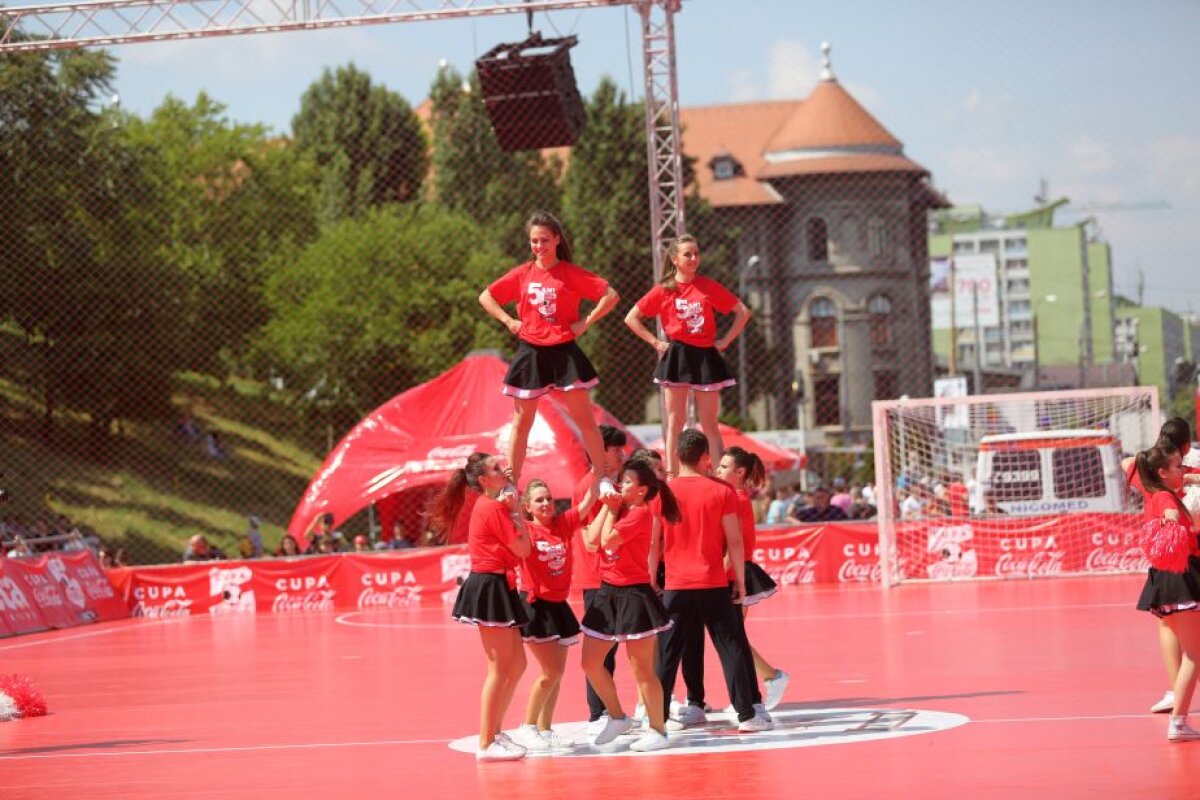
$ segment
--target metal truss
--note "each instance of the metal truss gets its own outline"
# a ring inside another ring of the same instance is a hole
[[[642,20],[642,34],[652,242],[655,280],[662,276],[663,242],[684,232],[684,202],[674,35],[674,15],[682,9],[680,0],[415,0],[104,0],[87,2],[0,7],[0,52],[38,51],[147,42],[489,16],[635,5]]]

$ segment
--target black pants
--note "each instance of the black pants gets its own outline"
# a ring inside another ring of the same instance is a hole
[[[664,713],[669,713],[669,704],[679,666],[689,642],[701,640],[706,628],[719,657],[729,694],[741,722],[754,716],[754,683],[753,663],[740,614],[740,607],[734,604],[728,586],[709,589],[674,590],[665,592],[664,604],[674,623],[673,627],[659,635],[659,657],[656,670],[664,691]]]
[[[586,697],[589,710],[589,722],[599,719],[606,711],[604,704],[593,688],[590,682],[585,679],[586,689]],[[615,672],[616,654],[615,642],[603,661],[603,665],[610,675]],[[583,595],[585,614],[591,608],[599,589],[583,589]]]

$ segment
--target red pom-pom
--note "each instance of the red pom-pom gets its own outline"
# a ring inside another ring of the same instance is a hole
[[[1186,572],[1188,568],[1188,558],[1195,544],[1195,536],[1179,522],[1162,518],[1154,518],[1144,522],[1139,537],[1139,544],[1145,553],[1152,566],[1159,570],[1180,573]]]
[[[28,677],[14,674],[0,676],[0,692],[12,699],[20,717],[28,717],[41,716],[47,714],[47,704],[45,698]]]

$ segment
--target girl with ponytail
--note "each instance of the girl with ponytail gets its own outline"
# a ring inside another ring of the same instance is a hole
[[[444,490],[432,501],[429,514],[431,529],[442,534],[451,530],[469,489],[481,494],[471,511],[468,532],[469,575],[460,588],[452,613],[454,619],[477,627],[487,662],[487,674],[481,691],[480,734],[476,758],[481,761],[515,760],[524,757],[526,749],[512,741],[502,730],[504,716],[526,663],[518,629],[528,620],[510,577],[522,558],[529,555],[530,545],[523,518],[517,512],[515,494],[504,492],[506,477],[499,461],[490,454],[476,452],[468,458],[465,467],[454,472]]]
[[[1196,663],[1200,656],[1200,581],[1200,560],[1197,556],[1195,527],[1190,514],[1179,499],[1184,475],[1180,452],[1171,442],[1161,439],[1155,446],[1138,454],[1135,463],[1139,479],[1146,494],[1145,515],[1148,525],[1161,519],[1181,525],[1189,532],[1192,551],[1182,574],[1150,567],[1137,607],[1157,616],[1175,636],[1182,650],[1182,656],[1173,687],[1172,707],[1167,736],[1169,741],[1190,741],[1200,739],[1200,733],[1186,722],[1196,683]]]
[[[658,522],[648,503],[660,497],[663,518],[677,523],[680,519],[679,507],[672,492],[645,461],[631,459],[623,465],[619,474],[619,495],[605,499],[600,511],[584,533],[584,545],[589,551],[600,551],[601,586],[581,623],[585,636],[582,658],[584,671],[608,711],[608,720],[593,742],[603,746],[632,729],[633,721],[623,712],[611,674],[604,668],[604,659],[617,643],[623,642],[648,716],[649,730],[629,745],[631,750],[643,752],[668,748],[662,688],[656,674],[657,634],[671,626],[669,615],[651,584],[650,553]]]
[[[752,606],[778,593],[778,584],[751,558],[756,542],[756,525],[749,490],[762,488],[767,480],[765,466],[757,454],[736,446],[725,451],[716,470],[716,476],[730,484],[736,491],[738,498],[738,514],[741,525],[745,558],[745,595],[742,606],[742,617],[747,616]],[[756,675],[762,681],[765,693],[762,701],[767,712],[774,709],[782,699],[790,678],[789,674],[772,666],[752,645],[750,649]]]

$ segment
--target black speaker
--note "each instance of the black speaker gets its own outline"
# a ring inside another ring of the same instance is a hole
[[[586,122],[586,112],[575,82],[569,51],[577,42],[577,36],[545,40],[536,32],[522,43],[497,45],[478,59],[476,65],[485,105],[500,147],[507,152],[574,145]]]

